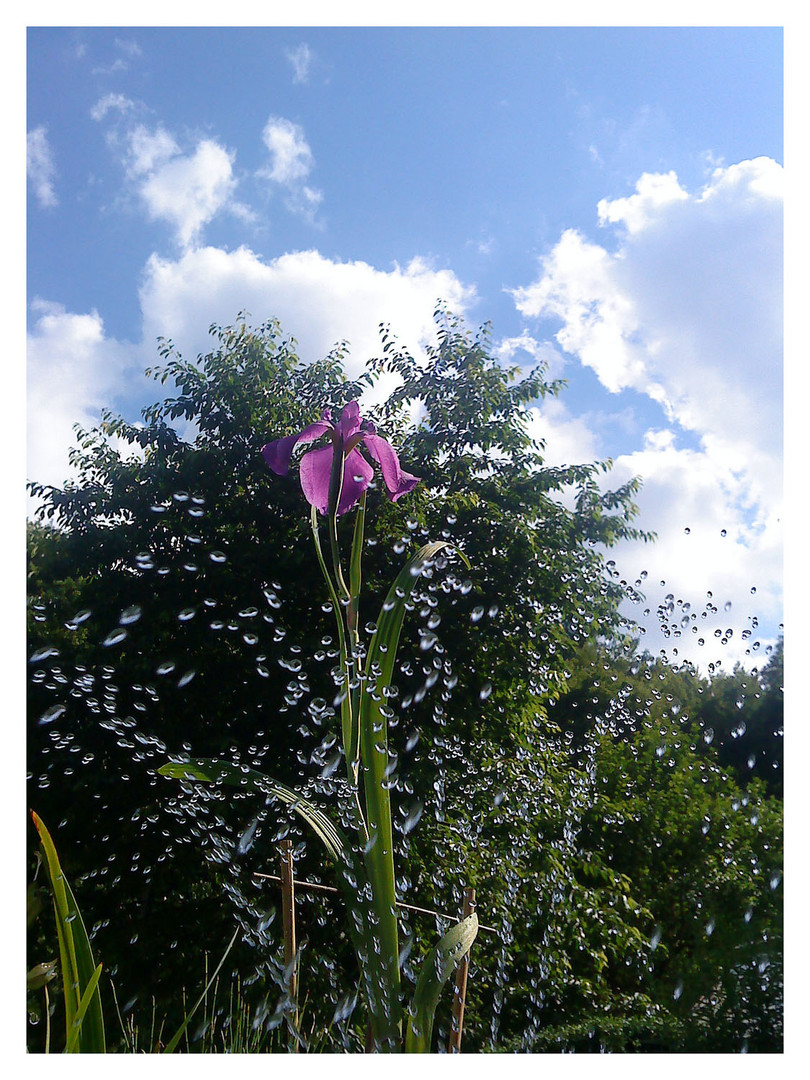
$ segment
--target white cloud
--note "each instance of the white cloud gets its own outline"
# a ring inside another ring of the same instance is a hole
[[[132,57],[138,57],[142,55],[142,51],[140,46],[135,40],[116,38],[113,43],[119,50]]]
[[[651,226],[665,206],[688,199],[688,194],[680,185],[674,171],[664,174],[643,174],[636,185],[636,192],[633,196],[612,200],[602,199],[597,206],[600,224],[623,222],[630,233],[635,233]]]
[[[92,108],[90,114],[92,119],[96,121],[102,121],[112,109],[125,115],[136,108],[136,104],[124,95],[119,93],[108,93],[100,99]]]
[[[287,186],[306,179],[314,163],[313,156],[301,126],[283,118],[270,116],[262,133],[262,138],[271,155],[271,162],[266,174],[275,182]]]
[[[137,179],[139,193],[151,218],[164,220],[174,227],[177,241],[185,248],[198,240],[204,226],[222,210],[237,208],[232,197],[238,184],[233,174],[233,155],[213,140],[206,139],[199,142],[192,154],[183,155],[173,137],[161,127],[152,132],[139,125],[130,133],[128,166],[131,175]]]
[[[519,335],[502,339],[493,350],[496,357],[506,365],[518,365],[522,367],[544,365],[545,378],[552,379],[558,378],[563,369],[565,361],[560,352],[552,343],[534,338],[525,327]]]
[[[314,216],[323,198],[322,193],[306,182],[314,165],[314,158],[301,126],[281,117],[270,116],[263,130],[262,139],[270,154],[270,164],[257,172],[259,178],[266,178],[279,185],[287,192],[285,203],[288,209],[314,223]]]
[[[641,176],[632,195],[598,203],[599,224],[616,230],[614,251],[568,229],[542,262],[540,276],[528,286],[513,291],[517,308],[527,317],[562,323],[555,340],[566,352],[592,368],[606,389],[615,395],[630,387],[662,405],[668,426],[648,434],[642,449],[620,456],[607,481],[612,487],[637,474],[644,478],[639,526],[659,533],[653,546],[624,545],[615,558],[629,581],[646,565],[650,580],[667,580],[667,588],[694,605],[709,590],[725,593],[738,612],[754,585],[759,612],[776,626],[781,603],[782,295],[782,169],[775,161],[761,158],[715,169],[707,185],[697,193],[686,192],[674,173]],[[746,649],[738,630],[733,646],[741,659]]]
[[[351,343],[350,372],[360,373],[367,358],[380,353],[379,322],[389,321],[395,333],[414,351],[433,334],[433,313],[437,299],[444,299],[454,311],[462,311],[475,295],[448,270],[435,270],[416,258],[404,269],[381,271],[364,262],[336,262],[313,250],[287,254],[266,263],[244,246],[231,253],[210,246],[188,252],[176,261],[152,255],[146,267],[140,296],[144,319],[144,335],[147,342],[159,335],[170,336],[183,354],[191,358],[211,347],[206,328],[212,322],[231,323],[240,310],[248,310],[255,323],[278,317],[284,331],[296,337],[300,355],[306,362],[324,356],[335,343],[345,339]]]
[[[149,174],[172,158],[180,153],[180,148],[172,135],[161,126],[152,131],[139,124],[129,132],[127,167],[130,174],[138,177]]]
[[[301,43],[296,49],[288,49],[284,54],[293,67],[293,83],[305,83],[308,81],[309,71],[313,58],[313,53],[309,46],[305,43]]]
[[[52,207],[58,205],[58,199],[55,192],[54,183],[56,172],[53,160],[53,156],[47,135],[47,131],[44,126],[40,126],[27,133],[27,173],[37,199],[41,207]]]
[[[601,458],[601,453],[597,437],[587,417],[572,415],[563,401],[558,398],[548,398],[539,405],[528,407],[528,429],[532,437],[545,443],[542,455],[544,465],[551,467],[586,464]]]
[[[89,426],[97,422],[100,410],[110,405],[132,377],[134,357],[133,346],[106,339],[102,319],[96,311],[86,314],[69,313],[61,305],[35,300],[31,306],[38,317],[27,343],[27,475],[30,480],[60,485],[70,474],[66,450],[75,443],[73,423]]]
[[[525,316],[561,319],[563,326],[555,337],[561,346],[593,369],[607,389],[615,393],[630,386],[661,401],[681,425],[702,433],[710,431],[735,438],[738,431],[758,427],[779,439],[781,409],[781,167],[769,159],[758,159],[715,171],[705,190],[689,197],[672,173],[662,177],[642,176],[632,197],[599,203],[600,222],[625,227],[619,250],[614,253],[569,229],[543,261],[539,280],[514,292],[517,307]]]
[[[762,665],[765,661],[764,645],[775,638],[777,624],[782,621],[782,524],[780,519],[778,466],[773,480],[778,493],[774,499],[754,490],[746,469],[740,469],[707,446],[694,450],[679,448],[672,431],[649,431],[640,450],[618,457],[611,478],[614,485],[640,474],[645,484],[638,498],[642,524],[658,532],[655,544],[625,543],[613,555],[622,576],[632,583],[643,570],[647,575],[642,587],[651,615],[630,608],[628,612],[648,628],[644,643],[653,651],[663,648],[670,654],[706,665],[721,662],[727,670],[737,661]],[[683,623],[679,636],[662,636],[654,612],[669,596],[674,598],[675,612],[666,622]],[[725,644],[721,641],[729,627],[734,631]],[[752,647],[762,637],[762,651]]]

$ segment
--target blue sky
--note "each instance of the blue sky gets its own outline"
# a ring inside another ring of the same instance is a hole
[[[65,479],[72,422],[92,423],[106,404],[134,417],[158,392],[141,374],[156,359],[156,335],[170,336],[187,357],[206,350],[208,324],[231,321],[245,307],[257,322],[276,316],[311,358],[346,337],[356,367],[377,351],[376,326],[384,320],[415,350],[429,336],[434,302],[441,297],[473,326],[491,319],[498,356],[528,368],[540,357],[570,384],[559,401],[533,406],[528,417],[553,463],[614,458],[611,486],[643,474],[640,525],[660,533],[656,546],[617,553],[618,570],[631,581],[646,569],[651,609],[648,644],[659,644],[655,606],[672,591],[680,657],[761,663],[781,621],[782,115],[782,33],[777,27],[366,28],[305,26],[249,29],[176,27],[30,28],[28,34],[28,475],[55,484]],[[713,636],[719,620],[736,632],[722,650]],[[700,622],[709,590],[718,612]]]

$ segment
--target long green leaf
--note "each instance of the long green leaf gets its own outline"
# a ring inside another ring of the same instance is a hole
[[[41,819],[32,811],[32,819],[40,838],[54,905],[66,1015],[66,1047],[76,1052],[91,1053],[104,1053],[106,1049],[104,1021],[95,963],[87,932],[70,886],[62,870],[53,840]],[[81,1017],[77,1020],[83,997],[95,977],[93,989],[87,1000]],[[77,1026],[81,1026],[79,1037],[74,1039]]]
[[[74,1052],[78,1043],[82,1029],[83,1021],[96,993],[97,988],[103,965],[98,964],[80,999],[73,1024],[73,1029],[66,1046],[66,1052]]]
[[[473,913],[449,930],[425,958],[416,984],[406,1035],[406,1053],[429,1053],[435,1012],[443,986],[463,957],[469,950],[477,934],[478,926],[477,914]]]
[[[407,602],[423,569],[442,550],[453,545],[440,541],[424,545],[400,572],[389,591],[370,642],[359,705],[360,750],[363,768],[369,843],[366,849],[366,868],[373,890],[379,947],[382,1001],[379,1009],[381,1028],[378,1042],[393,1044],[401,1027],[401,1007],[399,1001],[399,960],[395,876],[390,798],[386,772],[388,764],[387,721],[383,709],[391,682]]]

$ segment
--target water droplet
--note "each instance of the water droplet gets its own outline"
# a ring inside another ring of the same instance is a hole
[[[213,562],[219,564],[227,562],[227,556],[222,552],[217,550],[209,552],[209,559]]]
[[[29,663],[38,663],[53,656],[59,656],[59,650],[53,646],[46,646],[34,652],[29,659]]]
[[[41,715],[38,722],[41,725],[49,724],[60,718],[66,711],[66,707],[62,704],[59,704],[52,706]]]
[[[237,845],[237,849],[240,854],[244,854],[252,847],[257,829],[259,824],[259,820],[257,817],[245,830],[240,837]]]
[[[122,611],[119,620],[119,624],[123,626],[132,624],[136,622],[141,618],[142,612],[141,606],[136,604]]]
[[[407,835],[416,827],[423,813],[423,807],[420,802],[416,802],[409,811],[401,828],[403,833]]]
[[[479,693],[480,700],[485,700],[491,695],[492,691],[492,685],[490,682],[486,682],[482,687]]]
[[[111,632],[101,643],[103,647],[110,647],[118,644],[125,640],[128,635],[128,631],[122,627]]]

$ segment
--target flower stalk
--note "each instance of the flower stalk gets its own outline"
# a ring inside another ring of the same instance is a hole
[[[268,777],[221,762],[200,760],[162,767],[162,774],[202,782],[234,783],[278,797],[306,820],[333,858],[349,912],[349,927],[360,967],[369,1018],[371,1046],[376,1052],[429,1052],[434,1010],[442,988],[475,937],[478,924],[474,912],[450,930],[427,956],[406,1021],[402,1003],[386,710],[406,606],[418,579],[442,550],[452,546],[443,541],[426,544],[402,568],[388,593],[364,655],[359,626],[367,490],[374,470],[359,450],[362,445],[379,466],[388,496],[395,501],[412,490],[420,479],[404,471],[393,448],[359,412],[358,402],[350,402],[335,423],[329,410],[300,433],[272,441],[261,449],[268,466],[280,476],[288,473],[294,448],[328,435],[328,443],[305,453],[298,468],[302,489],[311,507],[310,519],[316,555],[336,619],[340,660],[339,701],[344,756],[357,815],[357,845],[353,845],[323,812],[296,793]],[[338,518],[357,507],[346,581],[341,555]],[[326,559],[319,529],[319,515],[325,515],[331,560]]]

